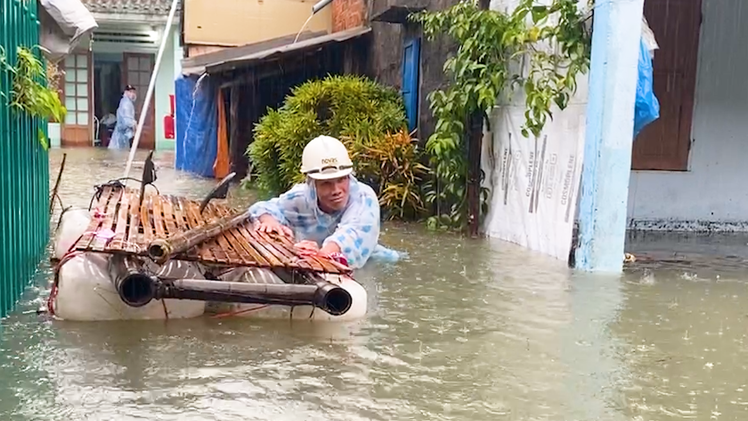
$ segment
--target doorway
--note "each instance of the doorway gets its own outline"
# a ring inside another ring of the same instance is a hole
[[[135,105],[135,120],[139,119],[148,86],[154,66],[155,58],[153,54],[133,53],[95,53],[94,58],[93,86],[94,96],[94,137],[96,146],[107,147],[116,123],[116,113],[126,85],[132,85],[137,90],[137,97]],[[143,127],[138,147],[140,149],[155,149],[155,92],[154,92]]]
[[[137,91],[137,97],[135,106],[136,120],[140,117],[141,110],[143,109],[144,101],[155,63],[155,55],[143,53],[124,53],[122,69],[123,75],[122,79],[123,87],[128,84],[133,86]],[[155,99],[157,94],[154,89],[143,126],[138,146],[139,149],[144,149],[155,150]]]
[[[94,130],[94,138],[96,146],[107,147],[116,122],[116,113],[123,91],[121,70],[123,55],[115,53],[97,53],[94,57],[94,112],[96,120]]]

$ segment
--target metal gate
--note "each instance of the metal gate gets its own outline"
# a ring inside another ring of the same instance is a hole
[[[33,278],[39,264],[45,253],[49,238],[49,177],[48,154],[38,141],[38,131],[47,132],[47,122],[10,109],[8,105],[12,95],[12,74],[4,68],[0,68],[0,317],[4,317],[12,309],[25,288]],[[39,56],[39,22],[37,16],[37,1],[0,0],[0,43],[6,62],[12,66],[16,63],[16,51],[19,46],[27,48]]]

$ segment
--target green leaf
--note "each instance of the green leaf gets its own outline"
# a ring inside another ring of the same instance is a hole
[[[41,145],[46,152],[49,148],[49,142],[48,144],[47,138],[42,129],[38,129],[38,138]]]

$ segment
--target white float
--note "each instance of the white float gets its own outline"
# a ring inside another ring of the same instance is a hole
[[[333,322],[352,321],[364,317],[367,311],[367,291],[357,282],[346,275],[326,274],[325,279],[345,290],[350,297],[350,307],[340,315],[334,315],[312,305],[299,305],[295,306],[214,302],[185,299],[154,299],[141,306],[128,305],[121,297],[110,275],[112,255],[93,252],[70,252],[71,248],[86,231],[93,217],[87,209],[68,209],[62,214],[54,242],[54,257],[58,260],[57,283],[51,294],[49,306],[55,317],[65,320],[84,321],[166,319],[179,319],[192,318],[212,313],[221,316],[273,319],[305,319],[314,321]],[[283,286],[284,282],[269,269],[244,267],[231,269],[219,276],[219,281],[205,279],[202,264],[173,260],[161,266],[147,260],[144,268],[147,272],[163,278],[188,280],[193,285],[210,285],[235,283]]]

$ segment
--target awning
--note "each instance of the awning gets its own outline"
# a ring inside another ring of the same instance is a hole
[[[91,34],[98,26],[96,20],[80,0],[47,0],[38,2],[40,6],[38,10],[40,25],[39,36],[43,54],[51,63],[56,63],[72,52],[77,45],[90,39]]]
[[[356,28],[324,35],[320,33],[303,36],[295,43],[293,43],[295,36],[285,37],[240,47],[234,47],[182,60],[182,74],[187,75],[198,75],[204,73],[213,74],[249,66],[270,58],[277,58],[289,54],[313,50],[329,44],[342,42],[359,37],[371,31],[369,27]]]

